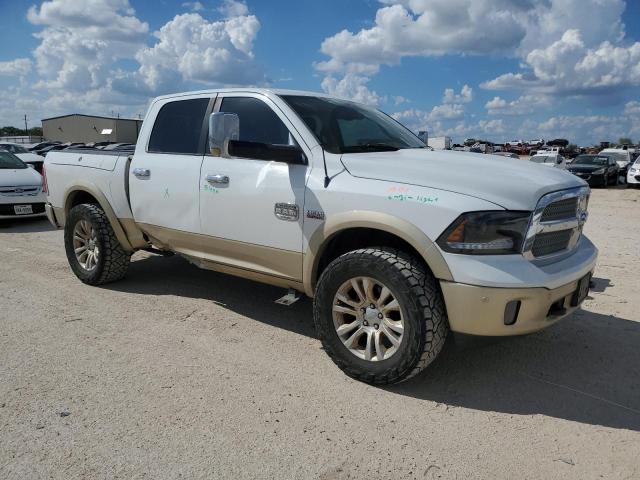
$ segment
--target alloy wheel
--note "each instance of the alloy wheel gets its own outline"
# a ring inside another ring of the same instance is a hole
[[[403,339],[405,326],[401,307],[396,297],[389,288],[379,281],[369,277],[353,277],[342,284],[335,295],[332,308],[334,326],[337,334],[344,345],[351,353],[360,358],[369,361],[379,361],[388,359],[397,352]]]

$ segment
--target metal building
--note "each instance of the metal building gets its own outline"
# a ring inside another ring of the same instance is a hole
[[[48,118],[42,120],[43,135],[46,140],[66,142],[80,142],[84,143],[105,141],[135,143],[142,124],[142,120],[75,114]]]

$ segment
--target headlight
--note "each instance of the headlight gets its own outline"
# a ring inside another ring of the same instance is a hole
[[[437,243],[445,252],[481,255],[498,254],[509,254],[520,253],[529,224],[531,212],[486,211],[488,212],[471,212],[460,215],[445,231],[439,238]]]
[[[630,173],[635,173],[636,171],[636,169],[635,168],[631,168],[630,171]]]
[[[605,168],[602,168],[592,172],[592,174],[597,175],[604,174],[605,172]]]

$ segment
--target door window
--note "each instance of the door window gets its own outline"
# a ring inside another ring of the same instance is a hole
[[[148,145],[148,152],[191,154],[203,154],[202,129],[205,116],[209,102],[209,98],[197,98],[170,102],[161,107],[155,121]]]
[[[271,108],[261,100],[250,97],[228,97],[223,99],[220,109],[221,112],[237,114],[239,118],[240,130],[238,140],[242,142],[249,142],[270,145],[294,145],[295,141],[291,136],[288,129]]]

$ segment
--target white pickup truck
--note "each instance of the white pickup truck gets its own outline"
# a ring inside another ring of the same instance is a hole
[[[352,377],[377,385],[407,380],[430,364],[442,350],[448,331],[494,336],[525,334],[545,328],[575,310],[587,295],[598,251],[582,233],[590,191],[585,182],[566,172],[487,155],[430,150],[406,128],[382,112],[360,104],[315,93],[258,89],[229,89],[162,96],[151,102],[134,152],[52,151],[46,158],[47,216],[56,227],[64,227],[65,250],[72,269],[81,281],[95,286],[124,277],[132,253],[141,248],[175,252],[198,266],[289,288],[289,300],[301,292],[314,298],[313,318],[324,348],[337,365]]]

